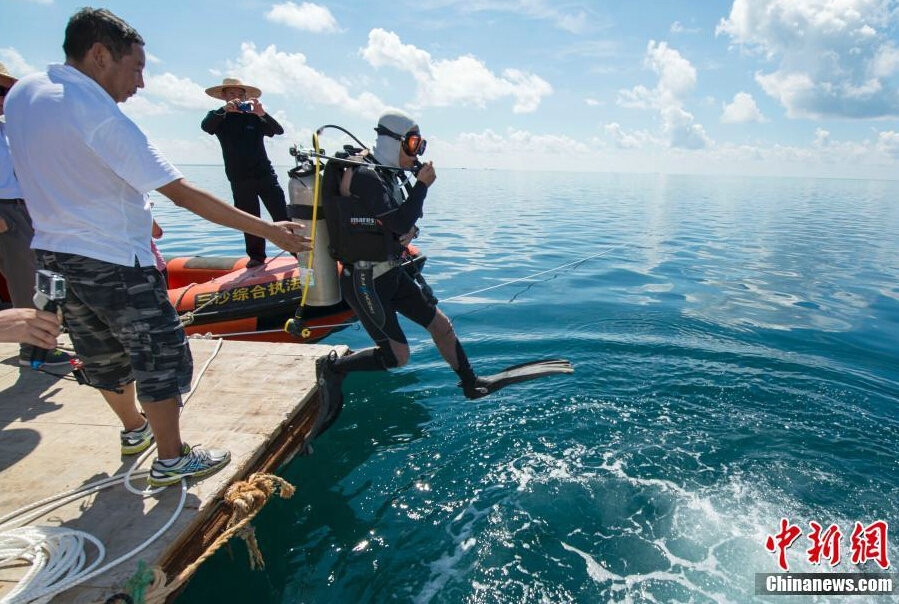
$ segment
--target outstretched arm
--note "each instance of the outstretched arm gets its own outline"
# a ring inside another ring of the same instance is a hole
[[[311,249],[311,241],[298,233],[303,226],[292,222],[269,222],[237,209],[205,191],[194,186],[184,179],[177,179],[157,189],[176,204],[214,223],[265,238],[288,252],[297,253]]]

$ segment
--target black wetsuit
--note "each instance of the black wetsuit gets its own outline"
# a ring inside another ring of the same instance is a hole
[[[327,164],[322,180],[325,214],[332,255],[345,266],[340,276],[341,293],[377,346],[340,357],[335,351],[322,363],[319,377],[322,405],[311,434],[315,438],[335,422],[343,406],[342,381],[348,373],[359,371],[385,371],[400,364],[389,342],[408,343],[396,317],[398,312],[424,328],[430,327],[437,314],[437,303],[419,273],[415,277],[397,263],[405,248],[398,240],[413,229],[422,212],[427,186],[419,180],[411,189],[404,203],[396,174],[385,169],[371,166],[355,167],[336,159]],[[491,376],[477,377],[451,325],[446,321],[446,332],[432,333],[433,340],[454,345],[454,359],[443,356],[460,378],[459,385],[468,399],[480,398],[509,385],[573,370],[568,361],[556,359],[518,364]],[[345,170],[353,170],[348,192],[345,188]]]
[[[341,290],[344,297],[379,348],[390,350],[389,339],[406,344],[407,340],[398,322],[397,312],[427,329],[437,312],[407,271],[399,267],[393,267],[371,281],[372,275],[348,263],[340,277]],[[382,234],[386,239],[388,254],[392,260],[398,261],[405,248],[398,241],[400,236],[409,232],[422,215],[423,203],[427,193],[427,185],[418,181],[403,204],[394,175],[371,168],[357,168],[350,184],[350,193],[361,202],[361,206],[370,217],[376,219]],[[375,249],[371,256],[377,256],[381,249]]]
[[[226,173],[232,189],[235,207],[256,216],[260,216],[260,198],[274,221],[287,221],[286,199],[264,147],[263,137],[283,134],[284,130],[271,115],[258,116],[252,113],[229,112],[219,109],[208,113],[200,125],[204,131],[217,137],[221,144]],[[255,235],[245,234],[246,252],[251,259],[265,261],[265,240]]]

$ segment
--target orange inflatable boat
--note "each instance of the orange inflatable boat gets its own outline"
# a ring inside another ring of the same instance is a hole
[[[283,331],[284,323],[293,316],[301,301],[305,280],[294,257],[272,258],[263,266],[247,269],[248,257],[175,257],[167,260],[169,299],[180,315],[191,313],[191,321],[185,327],[187,334],[204,334],[231,339],[280,342],[315,342],[341,329],[356,319],[354,314],[342,300],[330,306],[307,306],[304,312],[304,325],[309,331],[299,338]]]

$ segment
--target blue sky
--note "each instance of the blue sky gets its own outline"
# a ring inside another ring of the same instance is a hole
[[[690,2],[553,2],[541,0],[422,0],[415,2],[263,2],[254,0],[163,2],[111,2],[105,5],[139,30],[151,57],[145,73],[146,87],[123,107],[175,163],[221,163],[217,142],[198,128],[204,113],[220,104],[202,91],[231,75],[262,88],[265,108],[283,122],[288,134],[272,141],[269,154],[276,163],[288,165],[290,143],[310,144],[310,131],[325,123],[341,124],[369,141],[378,114],[386,107],[401,108],[416,117],[429,141],[428,156],[440,167],[544,168],[583,171],[804,175],[894,179],[899,165],[899,3],[895,0],[742,0]],[[61,46],[66,20],[84,1],[0,0],[0,59],[17,76],[63,60]]]

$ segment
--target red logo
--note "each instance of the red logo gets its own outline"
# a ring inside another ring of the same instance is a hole
[[[807,537],[812,541],[812,545],[807,552],[809,562],[813,564],[820,564],[822,557],[828,561],[831,567],[837,566],[840,561],[840,543],[842,538],[842,534],[837,526],[832,524],[822,533],[822,526],[812,520],[809,524],[812,528],[812,532]]]
[[[858,565],[873,561],[885,570],[891,566],[888,557],[888,524],[884,521],[877,521],[865,527],[859,521],[855,524],[849,540],[851,551],[851,563]],[[807,560],[812,564],[819,565],[824,560],[833,568],[841,562],[841,545],[843,534],[837,525],[831,524],[825,529],[822,524],[810,520],[809,525],[811,529],[807,536],[812,545],[806,550]],[[780,532],[767,537],[765,545],[767,551],[777,555],[779,568],[788,572],[789,566],[786,557],[786,552],[802,534],[800,527],[792,524],[785,517],[780,520]]]
[[[788,567],[786,559],[786,551],[802,533],[801,529],[798,526],[790,525],[786,518],[781,518],[781,530],[777,535],[769,536],[766,541],[766,548],[770,553],[778,552],[778,564],[782,570],[787,571]]]
[[[877,521],[866,527],[862,527],[861,523],[857,522],[850,538],[852,553],[851,561],[855,564],[861,564],[869,560],[875,561],[881,568],[886,569],[890,567],[887,551],[887,537],[888,527],[885,521]]]

